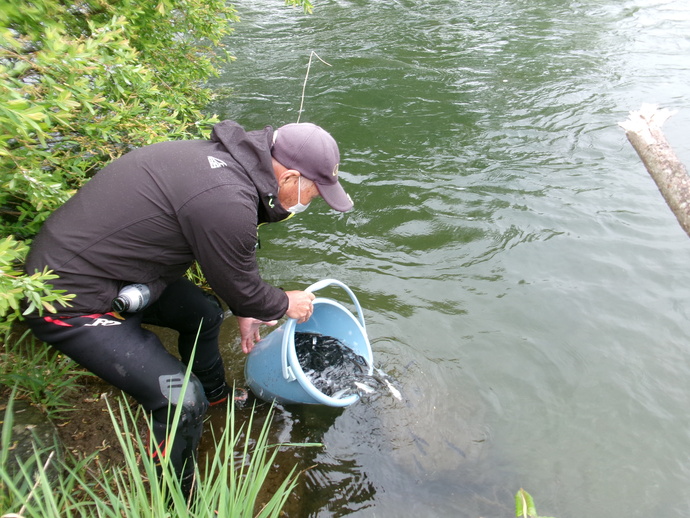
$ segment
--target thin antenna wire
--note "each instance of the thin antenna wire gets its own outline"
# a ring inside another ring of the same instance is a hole
[[[299,109],[297,123],[299,123],[303,110],[305,94],[307,82],[311,65],[313,56],[315,56],[323,63],[328,66],[332,66],[321,58],[315,51],[311,51],[310,55],[306,74],[303,86],[302,93],[300,108]]]

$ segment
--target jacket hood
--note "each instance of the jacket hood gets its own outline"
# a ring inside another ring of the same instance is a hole
[[[270,223],[284,220],[291,215],[279,202],[277,196],[278,184],[273,171],[271,152],[274,129],[270,126],[266,126],[263,130],[247,131],[234,121],[226,120],[214,125],[211,136],[211,140],[222,144],[235,160],[245,171],[249,180],[255,185],[259,198],[258,217],[260,223]]]

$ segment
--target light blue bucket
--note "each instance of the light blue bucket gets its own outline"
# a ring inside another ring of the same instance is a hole
[[[365,359],[368,365],[368,375],[373,373],[373,357],[366,331],[361,307],[353,292],[343,283],[334,279],[324,279],[308,287],[305,291],[314,292],[332,285],[337,285],[347,292],[355,306],[358,318],[338,302],[327,298],[315,298],[313,302],[314,311],[311,317],[305,322],[298,325],[296,319],[291,319],[257,343],[248,356],[245,366],[245,377],[248,385],[256,396],[264,400],[288,404],[320,404],[335,407],[345,407],[357,401],[359,396],[354,394],[339,398],[330,397],[316,388],[306,376],[297,358],[294,340],[295,332],[317,333],[335,338]]]

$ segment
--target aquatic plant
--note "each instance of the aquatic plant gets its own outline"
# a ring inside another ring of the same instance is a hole
[[[535,505],[532,496],[528,492],[521,488],[516,494],[515,500],[516,506],[516,517],[521,518],[550,518],[548,517],[540,516],[537,514]]]

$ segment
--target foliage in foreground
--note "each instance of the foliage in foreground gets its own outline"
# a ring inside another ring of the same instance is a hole
[[[29,337],[25,340],[21,337],[17,338],[13,335],[13,343],[11,347],[6,344],[0,346],[0,387],[14,387],[14,391],[18,397],[26,398],[50,418],[58,418],[64,413],[72,410],[67,398],[68,393],[73,390],[83,376],[94,376],[78,367],[71,359],[39,342],[34,337]]]
[[[140,406],[135,413],[122,395],[115,410],[107,400],[111,420],[124,460],[124,465],[104,465],[97,460],[98,451],[85,452],[82,460],[69,456],[65,460],[54,454],[62,448],[54,444],[35,444],[32,457],[19,462],[19,470],[13,460],[14,398],[26,397],[50,416],[59,416],[67,410],[67,395],[79,382],[79,377],[88,375],[71,360],[31,338],[24,340],[25,336],[13,337],[14,347],[0,346],[0,387],[13,386],[0,428],[0,512],[2,518],[31,517],[47,518],[68,516],[129,517],[210,517],[265,518],[278,517],[297,481],[296,467],[292,469],[277,487],[266,484],[269,474],[274,474],[274,467],[279,448],[316,446],[320,444],[269,444],[269,433],[272,417],[270,409],[262,426],[255,425],[256,412],[252,411],[247,420],[237,426],[234,404],[229,405],[224,425],[219,433],[211,429],[213,447],[196,471],[196,492],[190,501],[183,499],[178,480],[166,458],[155,446],[151,425]],[[171,406],[169,441],[173,441],[182,406]],[[157,459],[162,459],[160,476],[150,451],[157,451]],[[189,366],[180,394],[185,392],[192,371]],[[143,421],[148,429],[139,433]]]
[[[137,430],[138,417],[121,398],[117,410],[108,405],[125,459],[126,465],[108,467],[93,463],[93,456],[80,461],[73,459],[62,461],[54,456],[54,447],[35,447],[33,457],[19,463],[19,470],[10,469],[10,460],[13,422],[12,413],[12,398],[10,398],[3,425],[0,446],[0,511],[10,516],[50,518],[68,516],[97,516],[105,518],[187,516],[192,518],[229,516],[240,518],[277,517],[296,484],[297,474],[294,468],[266,502],[261,501],[261,491],[275,460],[279,447],[308,445],[271,445],[268,441],[271,413],[261,428],[257,430],[252,418],[236,432],[234,406],[229,405],[224,429],[219,437],[214,437],[214,454],[205,461],[202,471],[197,469],[197,489],[189,501],[183,499],[177,478],[167,463],[163,462],[161,478],[157,476],[154,463],[147,451],[155,446],[142,439]]]

